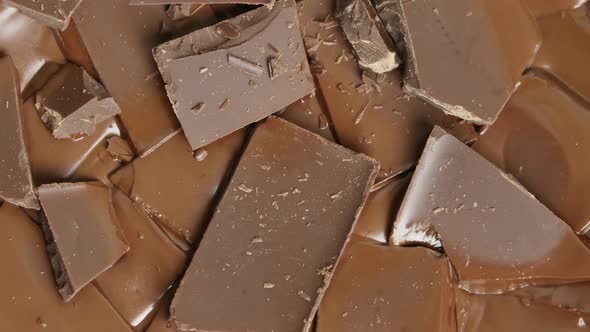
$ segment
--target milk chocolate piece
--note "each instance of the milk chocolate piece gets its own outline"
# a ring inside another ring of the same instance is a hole
[[[578,312],[584,314],[590,314],[590,282],[582,282],[578,283],[554,286],[530,286],[515,291],[514,294],[524,299],[539,303],[550,305],[565,309],[565,310]]]
[[[519,1],[508,0],[490,1],[468,0],[448,1],[444,0],[400,1],[401,13],[401,21],[404,37],[398,44],[402,43],[407,49],[405,89],[437,106],[447,113],[480,124],[492,124],[516,86],[517,79],[530,63],[540,43],[539,34],[534,23]]]
[[[83,1],[73,18],[82,40],[99,75],[103,84],[120,107],[122,112],[120,118],[134,146],[141,156],[148,154],[175,134],[178,125],[169,102],[166,98],[163,85],[155,64],[151,56],[151,49],[162,42],[161,32],[162,24],[168,21],[164,6],[137,7],[128,5],[128,0],[103,0],[99,1]],[[104,29],[102,22],[109,22],[109,29]]]
[[[57,34],[59,45],[64,55],[69,62],[79,65],[89,74],[94,78],[98,80],[99,76],[87,50],[76,26],[75,22],[71,22],[67,29],[58,33]]]
[[[188,3],[213,4],[238,4],[261,5],[272,5],[276,0],[172,0],[129,0],[129,5],[157,5],[175,3],[175,4]]]
[[[571,9],[577,8],[582,6],[588,0],[554,0],[550,1],[542,0],[524,0],[523,2],[525,6],[529,9],[531,13],[534,17],[539,18],[562,12]]]
[[[339,142],[352,150],[364,153],[378,160],[381,165],[379,182],[412,167],[418,159],[434,123],[449,129],[457,124],[457,120],[417,98],[405,94],[401,87],[401,74],[399,70],[375,77],[369,73],[363,73],[353,55],[353,51],[338,26],[338,22],[331,17],[336,0],[305,0],[300,3],[300,21],[307,51],[317,70],[315,76]]]
[[[113,211],[109,189],[96,183],[62,183],[58,184],[43,185],[38,188],[39,198],[45,214],[44,227],[48,241],[48,247],[57,284],[60,293],[66,302],[70,300],[80,290],[99,275],[108,269],[127,252],[129,248],[119,226]]]
[[[353,237],[344,250],[319,309],[317,332],[336,331],[393,331],[416,332],[428,331],[439,332],[456,332],[455,319],[450,313],[454,312],[453,289],[451,285],[451,273],[448,259],[428,249],[419,247],[414,248],[388,247]]]
[[[134,157],[133,152],[128,142],[121,138],[122,137],[114,136],[107,140],[107,153],[117,160],[122,163],[127,163],[131,161]]]
[[[257,33],[250,39],[241,44],[179,59],[172,59],[167,63],[164,76],[170,79],[166,87],[173,106],[191,146],[195,150],[284,108],[313,91],[314,87],[297,23],[297,12],[293,0],[282,0],[276,4],[277,9],[270,14],[275,16],[264,26],[257,26]]]
[[[18,11],[16,8],[8,7],[0,3],[0,44],[0,53],[11,56],[18,73],[20,84],[20,91],[24,99],[27,99],[32,93],[42,86],[49,77],[58,69],[60,64],[65,62],[64,56],[60,50],[52,29],[46,26],[40,24],[36,21]]]
[[[74,139],[90,135],[94,132],[96,125],[120,113],[120,109],[113,99],[101,84],[95,80],[83,69],[77,65],[67,64],[60,69],[36,95],[35,104],[41,118],[46,125],[52,132],[54,137],[61,139]]]
[[[332,270],[376,175],[377,165],[372,159],[355,153],[280,119],[271,117],[256,129],[176,294],[171,307],[172,318],[179,330],[220,331],[308,331],[320,301],[331,277]]]
[[[396,47],[391,37],[386,30],[373,5],[370,0],[337,0],[336,14],[341,24],[342,29],[357,55],[360,66],[379,74],[387,72],[396,68],[400,65],[400,61],[396,53]]]
[[[522,78],[520,86],[511,98],[494,125],[490,127],[473,148],[497,166],[515,177],[538,199],[572,227],[577,232],[583,235],[590,227],[590,208],[585,197],[590,197],[590,128],[590,107],[554,83],[538,77],[528,75]]]
[[[101,332],[107,331],[118,332],[132,332],[116,312],[93,285],[89,285],[79,292],[75,299],[67,303],[63,301],[55,287],[55,281],[52,276],[50,260],[47,254],[42,231],[23,211],[8,203],[4,203],[0,209],[0,228],[4,238],[0,242],[0,250],[5,253],[11,253],[3,256],[3,269],[2,276],[4,284],[0,292],[0,330],[25,332],[32,331],[44,331],[53,332],[76,331]]]
[[[590,316],[582,315],[557,308],[540,304],[532,303],[511,296],[495,295],[473,295],[458,289],[456,293],[457,309],[457,323],[459,332],[514,332],[531,331],[540,332],[571,331],[587,330],[587,326],[590,322]]]
[[[299,126],[315,133],[331,141],[336,141],[331,129],[331,124],[329,116],[324,108],[324,102],[318,90],[315,92],[297,101],[290,105],[282,112],[278,116]]]
[[[0,79],[0,121],[0,161],[0,198],[11,203],[28,208],[38,209],[39,207],[32,180],[31,172],[22,125],[22,116],[21,103],[17,73],[10,57],[6,56],[0,59],[0,71],[2,75]]]
[[[579,69],[580,67],[590,56],[590,32],[587,26],[590,15],[590,4],[585,4],[574,10],[565,11],[549,16],[542,18],[537,21],[543,37],[543,42],[534,60],[532,67],[545,71],[572,90],[581,95],[588,102],[590,102],[590,82],[587,76],[587,71]]]
[[[558,284],[590,280],[590,252],[567,225],[538,201],[515,180],[495,167],[468,147],[437,127],[431,135],[396,220],[392,239],[395,244],[417,244],[442,245],[456,270],[461,288],[478,293],[497,293],[532,285]]]
[[[14,0],[4,0],[7,4],[15,7],[25,14],[35,19],[44,24],[48,25],[53,28],[59,30],[66,30],[73,13],[83,0]]]
[[[161,298],[183,271],[185,264],[185,256],[182,251],[175,246],[160,229],[147,215],[142,208],[136,205],[120,191],[116,190],[113,193],[113,203],[117,217],[122,227],[123,232],[129,243],[129,252],[124,256],[110,269],[106,271],[96,278],[96,285],[127,322],[134,327],[140,325],[155,308]]]
[[[187,4],[172,4],[167,8],[166,12],[169,18],[173,21],[180,20],[191,16],[198,11],[205,7],[207,5],[201,4],[185,3]]]
[[[190,244],[194,244],[202,235],[220,187],[229,172],[237,155],[241,150],[247,133],[242,130],[213,143],[203,149],[208,154],[201,162],[195,158],[185,137],[180,133],[164,144],[153,153],[146,157],[135,160],[111,176],[111,181],[119,188],[147,210],[154,217],[179,237]]]
[[[177,332],[173,325],[169,320],[170,317],[169,313],[169,309],[172,296],[168,296],[164,298],[156,316],[154,317],[146,331],[147,332]]]

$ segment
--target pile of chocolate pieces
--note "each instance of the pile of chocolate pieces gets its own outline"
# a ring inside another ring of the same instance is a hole
[[[590,105],[590,2],[579,0],[181,0],[174,4],[164,0],[1,0],[0,5],[0,245],[2,260],[0,295],[0,331],[105,332],[219,332],[345,332],[349,331],[438,332],[553,332],[590,330]]]

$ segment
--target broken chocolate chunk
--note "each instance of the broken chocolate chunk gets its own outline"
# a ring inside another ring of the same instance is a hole
[[[127,163],[134,159],[134,154],[128,142],[120,137],[118,136],[114,136],[107,139],[107,152],[114,158],[121,163]]]
[[[181,58],[165,58],[166,64],[160,68],[167,85],[168,94],[191,146],[195,150],[284,108],[299,99],[313,92],[314,87],[297,22],[297,12],[293,0],[280,0],[273,8],[265,25],[257,24],[251,27],[250,38],[243,42],[230,47],[220,47],[215,50]],[[155,50],[159,64],[166,55],[160,48]],[[199,113],[192,110],[199,104]],[[278,59],[274,66],[272,58]],[[273,49],[267,46],[273,44]],[[237,42],[240,38],[232,41]]]
[[[23,13],[37,20],[42,23],[46,24],[57,30],[64,30],[67,28],[73,13],[83,0],[5,0],[4,2],[19,9]]]
[[[391,36],[387,32],[372,3],[368,0],[338,0],[336,9],[337,15],[344,33],[358,57],[360,66],[379,74],[387,72],[396,68],[400,65],[400,61],[396,53],[396,48]]]
[[[102,85],[93,78],[83,69],[77,65],[67,64],[60,69],[36,95],[35,104],[41,118],[46,125],[52,132],[54,137],[61,139],[78,139],[94,133],[96,125],[120,113],[119,107]]]
[[[31,170],[24,135],[22,116],[21,103],[17,73],[10,57],[6,56],[0,59],[0,71],[2,75],[0,79],[0,129],[0,198],[4,200],[23,207],[38,209],[39,205],[35,192],[31,174]]]
[[[97,183],[63,183],[59,184],[42,185],[38,188],[39,198],[45,214],[44,223],[44,228],[48,242],[48,248],[59,291],[63,298],[67,302],[84,287],[102,273],[108,269],[128,251],[129,247],[119,227],[111,202],[111,198],[109,189]]]
[[[511,176],[502,172],[461,142],[439,128],[435,128],[429,140],[411,183],[395,223],[392,239],[394,244],[423,244],[441,248],[447,253],[457,273],[460,287],[468,291],[478,293],[499,293],[533,285],[559,284],[590,280],[590,250],[577,237],[571,228],[543,205]]]
[[[374,160],[334,144],[312,133],[272,116],[257,127],[255,131],[183,279],[171,306],[172,319],[178,330],[220,331],[308,331],[320,301],[331,277],[333,267],[365,200],[378,168]]]

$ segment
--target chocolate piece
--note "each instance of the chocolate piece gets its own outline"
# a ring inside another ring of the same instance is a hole
[[[45,214],[44,226],[48,242],[48,247],[59,292],[67,303],[80,290],[99,275],[108,269],[130,249],[122,235],[112,209],[109,189],[95,183],[63,183],[59,184],[43,185],[38,188],[39,198]]]
[[[377,171],[377,163],[362,155],[358,155],[278,118],[270,117],[256,129],[191,263],[171,306],[172,319],[180,330],[219,331],[308,331],[318,305],[331,277],[331,271],[366,198]],[[220,310],[228,314],[219,315]]]
[[[76,169],[69,180],[72,182],[87,182],[98,181],[108,187],[112,187],[112,184],[109,179],[110,175],[124,164],[119,157],[115,156],[109,149],[109,142],[113,139],[123,140],[117,136],[113,136],[105,141],[100,142],[98,146],[89,152]],[[121,153],[131,154],[131,151]]]
[[[53,33],[52,29],[39,23],[15,9],[17,8],[7,7],[0,3],[0,44],[0,53],[11,56],[18,73],[20,84],[20,91],[24,99],[27,99],[32,93],[42,86],[52,73],[58,70],[60,64],[65,62],[64,56],[60,50]]]
[[[167,82],[167,92],[191,146],[195,150],[284,108],[299,99],[313,92],[314,88],[297,23],[297,12],[293,0],[281,0],[270,15],[275,15],[266,26],[256,26],[258,32],[245,42],[237,45],[179,59],[169,59],[163,74]]]
[[[97,277],[95,283],[108,300],[131,326],[136,327],[145,321],[146,317],[153,311],[160,299],[183,271],[185,264],[185,257],[182,251],[178,249],[146,214],[141,207],[136,205],[120,191],[113,191],[113,203],[117,217],[122,227],[123,232],[129,243],[129,252],[117,262],[114,266]]]
[[[206,157],[201,161],[195,158],[185,137],[180,133],[164,144],[153,153],[146,157],[137,159],[111,176],[111,181],[120,189],[127,194],[136,202],[142,206],[154,217],[179,237],[191,244],[196,244],[196,240],[200,239],[208,220],[219,189],[242,146],[246,136],[246,131],[242,130],[213,143],[204,148],[207,153]]]
[[[167,8],[166,12],[169,18],[173,21],[180,20],[191,16],[201,9],[207,5],[201,4],[197,4],[187,3],[185,4],[172,4]]]
[[[117,136],[107,139],[107,153],[117,160],[122,163],[127,163],[131,161],[134,157],[133,152],[128,142]]]
[[[329,116],[324,109],[323,102],[321,95],[318,95],[318,91],[315,92],[301,99],[290,105],[282,112],[278,116],[299,126],[315,133],[331,141],[336,141],[331,129]]]
[[[478,124],[492,124],[516,86],[517,79],[530,63],[540,43],[540,37],[535,25],[519,1],[508,0],[490,1],[464,0],[450,2],[445,0],[400,1],[401,9],[401,20],[404,36],[402,43],[407,49],[405,89],[437,106],[445,112]]]
[[[141,156],[148,154],[175,134],[178,125],[164,92],[164,88],[151,55],[151,49],[162,42],[161,32],[162,24],[168,20],[164,6],[139,7],[128,5],[128,0],[102,0],[100,1],[83,1],[74,15],[73,19],[93,63],[104,85],[121,109],[120,118],[134,146]],[[109,22],[109,29],[103,29],[103,22]]]
[[[2,278],[4,285],[1,291],[0,311],[2,319],[0,319],[0,331],[42,331],[53,332],[76,331],[99,332],[109,331],[116,332],[131,332],[130,329],[93,285],[89,285],[79,292],[73,301],[64,303],[55,287],[55,281],[52,276],[51,271],[50,260],[46,252],[43,234],[34,222],[30,220],[24,212],[11,204],[5,203],[0,208],[0,226],[3,239],[0,243],[0,251],[7,253],[3,258],[3,267]]]
[[[587,330],[587,324],[590,324],[590,316],[585,316],[549,306],[524,301],[512,296],[492,295],[473,295],[458,289],[456,292],[458,332],[520,332],[525,331],[546,332]]]
[[[54,137],[61,139],[75,139],[93,134],[96,125],[120,113],[120,109],[104,87],[79,66],[71,64],[67,64],[60,69],[36,95],[35,101],[36,107],[42,120],[52,132]]]
[[[524,299],[544,304],[552,305],[569,311],[573,311],[585,314],[590,314],[590,282],[581,282],[583,283],[578,283],[555,286],[547,286],[543,287],[531,286],[517,290],[512,293]]]
[[[353,238],[344,250],[319,310],[317,332],[334,331],[395,331],[418,332],[426,331],[451,332],[456,331],[455,320],[449,313],[454,313],[450,266],[448,259],[426,248],[413,248],[389,247]]]
[[[536,56],[532,65],[534,68],[538,68],[548,73],[570,89],[581,95],[588,102],[590,102],[590,83],[584,70],[580,70],[580,64],[583,64],[590,56],[590,32],[587,27],[588,21],[588,17],[590,17],[590,4],[586,4],[574,10],[566,11],[542,18],[537,21],[543,37],[543,42]]]
[[[55,29],[62,30],[66,29],[73,13],[83,0],[14,0],[4,0],[7,4],[15,7],[25,14],[37,20],[42,23],[50,26]]]
[[[67,60],[82,67],[87,73],[91,75],[94,79],[99,80],[99,76],[84,44],[77,28],[75,22],[71,22],[67,29],[58,33],[57,32],[58,42],[60,47]]]
[[[394,43],[391,37],[386,30],[373,5],[369,0],[337,0],[337,5],[336,12],[342,28],[348,40],[351,44],[358,58],[360,66],[379,74],[387,72],[396,68],[400,65],[400,61],[395,52],[396,48]]]
[[[154,5],[176,3],[189,3],[212,4],[229,4],[227,3],[236,4],[264,5],[272,5],[276,0],[172,0],[129,0],[129,5]]]
[[[550,1],[542,0],[524,0],[523,3],[530,11],[534,17],[539,18],[562,12],[571,9],[578,8],[588,1],[586,0],[554,0]]]
[[[19,86],[17,74],[14,66],[10,57],[6,56],[0,59],[0,72],[3,73],[0,79],[0,109],[4,109],[0,112],[0,142],[2,142],[0,149],[0,198],[11,203],[28,208],[38,209],[39,205],[34,190],[22,125],[21,102],[19,92]]]
[[[169,311],[170,303],[172,299],[172,296],[168,296],[163,299],[157,314],[151,322],[146,332],[178,332],[173,326],[173,324],[169,322],[169,316],[170,318]]]
[[[387,243],[390,233],[391,235],[392,221],[400,206],[411,177],[407,176],[398,179],[394,179],[381,184],[381,188],[374,186],[354,228],[352,233],[383,243]]]
[[[528,75],[522,78],[520,86],[511,98],[494,125],[490,127],[475,145],[474,149],[504,171],[513,175],[538,199],[572,227],[577,233],[584,234],[590,227],[590,208],[586,199],[590,194],[590,175],[587,171],[590,167],[590,108],[558,85],[538,77]],[[541,154],[538,147],[543,147]]]
[[[411,183],[394,226],[393,239],[394,244],[415,244],[442,245],[456,270],[461,288],[476,293],[497,293],[532,285],[542,285],[582,281],[590,279],[590,252],[565,223],[553,214],[512,178],[499,170],[468,147],[437,127],[431,135]]]

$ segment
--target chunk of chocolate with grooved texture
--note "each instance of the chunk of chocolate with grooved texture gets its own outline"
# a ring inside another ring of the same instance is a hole
[[[67,303],[71,298],[85,286],[110,267],[127,252],[129,248],[120,229],[113,210],[109,189],[97,183],[64,183],[58,184],[43,185],[39,187],[39,198],[45,214],[44,223],[44,228],[48,242],[48,248],[60,293]]]
[[[93,78],[82,68],[73,64],[67,64],[58,71],[36,95],[35,104],[40,117],[56,138],[61,139],[76,139],[90,135],[95,131],[96,125],[120,113],[120,109],[113,99],[103,86]]]
[[[469,0],[448,1],[444,0],[418,0],[414,1],[401,1],[401,22],[404,38],[401,42],[407,49],[405,88],[412,93],[419,96],[450,114],[478,124],[492,124],[516,86],[518,78],[530,63],[540,43],[540,37],[534,22],[520,1],[506,0],[489,1]],[[452,77],[452,85],[448,82]]]
[[[531,285],[546,285],[590,280],[590,251],[576,235],[568,225],[556,216],[510,176],[502,172],[461,142],[439,128],[434,128],[415,173],[397,218],[394,229],[393,242],[397,244],[410,244],[414,243],[441,244],[456,270],[461,288],[476,293],[499,293]]]
[[[257,127],[255,131],[184,277],[171,306],[172,318],[179,330],[219,331],[308,331],[320,301],[332,275],[332,271],[369,191],[378,169],[377,162],[363,155],[357,154],[283,120],[271,117]]]
[[[299,99],[313,92],[314,86],[298,25],[297,11],[293,0],[281,0],[274,6],[269,18],[249,27],[252,35],[242,43],[182,58],[168,59],[162,74],[167,83],[166,88],[176,114],[193,149],[197,149],[252,123],[283,109]],[[233,27],[231,32],[222,28],[221,33],[232,39],[239,39],[243,33]],[[242,18],[246,19],[247,12]]]
[[[0,142],[3,142],[0,146],[0,198],[11,203],[27,208],[40,208],[35,194],[27,150],[25,142],[22,117],[21,103],[17,73],[10,57],[6,56],[0,59],[0,71],[2,75],[0,79]]]
[[[25,14],[39,21],[40,22],[59,30],[66,30],[73,13],[83,0],[5,0],[6,3],[17,8]]]
[[[360,66],[379,74],[390,71],[398,67],[400,62],[395,52],[396,48],[391,36],[387,32],[373,5],[370,0],[337,0],[336,14],[340,22],[342,29],[355,52],[358,58]]]

